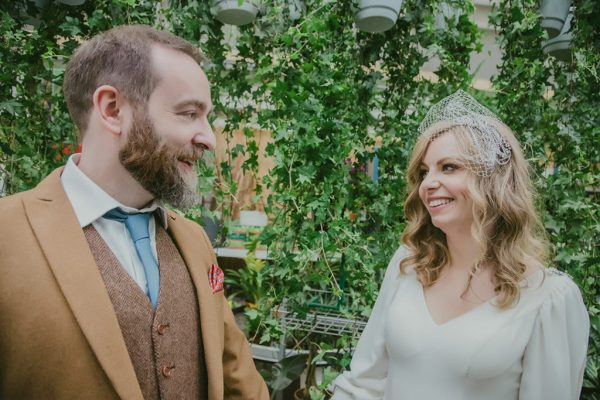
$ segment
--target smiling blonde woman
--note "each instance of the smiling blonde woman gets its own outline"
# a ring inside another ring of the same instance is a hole
[[[419,128],[420,133],[408,167],[409,194],[405,206],[408,224],[402,238],[403,245],[397,250],[389,265],[375,306],[354,354],[350,370],[338,377],[333,399],[470,400],[577,400],[581,389],[589,331],[589,319],[578,288],[568,276],[546,265],[547,248],[542,226],[535,210],[529,167],[511,130],[492,113],[463,91],[458,91],[432,107]]]

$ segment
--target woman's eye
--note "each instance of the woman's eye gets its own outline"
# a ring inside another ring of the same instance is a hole
[[[442,168],[443,172],[444,171],[450,172],[458,169],[458,166],[454,164],[444,164]]]
[[[428,172],[427,170],[421,169],[419,172],[419,177],[422,181],[425,178]]]

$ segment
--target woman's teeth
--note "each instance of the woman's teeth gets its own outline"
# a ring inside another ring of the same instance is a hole
[[[429,206],[432,207],[436,207],[442,205],[448,204],[452,202],[454,200],[452,199],[437,199],[429,202]]]

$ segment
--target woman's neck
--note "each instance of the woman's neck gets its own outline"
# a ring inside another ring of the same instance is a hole
[[[474,264],[481,256],[481,251],[478,244],[469,232],[461,235],[447,235],[446,239],[450,257],[450,267],[454,269],[456,268],[465,270],[465,272],[471,271]]]

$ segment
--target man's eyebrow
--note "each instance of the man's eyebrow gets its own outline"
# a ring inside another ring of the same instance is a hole
[[[174,106],[176,109],[180,109],[189,106],[193,106],[200,109],[205,110],[209,111],[208,112],[212,111],[212,104],[208,104],[204,102],[198,100],[192,99],[188,99],[190,100],[184,100],[179,102]]]

